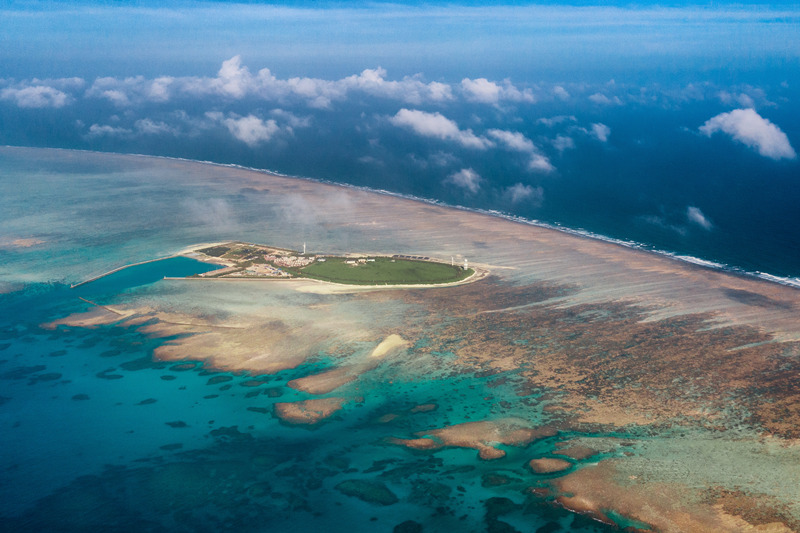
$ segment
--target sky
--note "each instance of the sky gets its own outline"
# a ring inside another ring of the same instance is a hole
[[[0,143],[162,155],[237,164],[393,191],[481,209],[491,209],[757,270],[800,277],[800,257],[788,252],[800,236],[793,228],[799,187],[800,111],[797,82],[800,76],[800,5],[777,3],[528,3],[438,2],[410,3],[280,2],[276,3],[170,2],[3,2],[0,11]]]

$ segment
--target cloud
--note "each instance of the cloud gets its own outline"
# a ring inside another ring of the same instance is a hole
[[[191,221],[195,224],[201,224],[212,227],[217,231],[237,231],[239,226],[236,215],[236,210],[231,207],[227,200],[220,198],[213,198],[208,200],[188,199],[182,202],[182,206],[188,213]]]
[[[112,126],[108,125],[92,124],[89,129],[87,136],[93,138],[107,136],[126,137],[132,135],[132,130],[125,128]]]
[[[541,154],[533,154],[528,164],[528,169],[533,171],[549,173],[555,170],[555,167],[552,165],[547,157]]]
[[[575,146],[574,140],[571,137],[559,135],[553,140],[553,146],[560,152],[570,149],[574,148]]]
[[[273,116],[281,120],[287,124],[287,129],[291,131],[296,128],[302,128],[309,127],[312,121],[310,116],[300,117],[288,111],[281,109],[275,109],[269,112]]]
[[[706,230],[711,230],[713,226],[711,222],[702,212],[699,208],[691,206],[687,207],[686,216],[688,221],[701,227]]]
[[[596,104],[603,105],[621,105],[622,101],[616,96],[610,98],[604,94],[600,93],[594,93],[587,98],[591,101]]]
[[[147,96],[150,85],[142,76],[124,78],[123,80],[111,77],[103,77],[97,78],[86,92],[86,97],[105,99],[119,107],[125,107],[143,101],[149,100]]]
[[[155,121],[149,118],[143,118],[135,121],[132,128],[118,126],[95,124],[90,126],[86,137],[90,138],[107,137],[130,138],[142,135],[171,135],[176,136],[180,134],[180,130],[161,121]],[[112,119],[119,119],[115,115]]]
[[[735,104],[745,108],[751,108],[755,107],[755,103],[752,97],[745,93],[733,94],[727,91],[720,91],[718,95],[719,100],[724,104],[728,105]]]
[[[367,69],[357,76],[351,76],[343,79],[340,83],[347,91],[359,90],[370,95],[395,99],[414,104],[420,104],[426,102],[438,102],[451,100],[453,96],[451,87],[446,84],[437,82],[425,83],[420,80],[419,76],[405,77],[399,81],[389,81],[385,79],[387,73],[385,69],[379,68],[375,69]]]
[[[684,226],[675,224],[668,223],[664,216],[650,215],[637,217],[641,220],[647,223],[666,229],[673,231],[681,235],[686,235],[688,229]]]
[[[232,116],[228,118],[223,119],[222,122],[234,137],[252,147],[255,146],[261,142],[268,141],[280,130],[275,120],[271,119],[265,121],[251,114],[245,117]]]
[[[251,91],[254,84],[254,79],[247,67],[242,67],[241,62],[241,56],[237,55],[224,61],[219,69],[215,85],[219,88],[220,93],[235,98],[241,98]]]
[[[223,62],[215,77],[161,77],[151,80],[139,76],[121,79],[108,77],[98,78],[87,92],[87,96],[107,99],[120,107],[148,102],[161,103],[177,97],[202,97],[213,96],[235,101],[249,98],[281,102],[299,99],[311,108],[328,109],[334,102],[346,99],[349,93],[355,92],[377,97],[397,100],[413,104],[444,102],[453,99],[452,86],[438,82],[424,83],[420,75],[404,77],[400,80],[386,80],[387,71],[381,68],[363,70],[361,73],[336,80],[302,77],[279,79],[266,67],[253,74],[243,63],[241,56],[237,55]]]
[[[21,88],[9,88],[3,89],[0,93],[0,98],[14,101],[19,108],[60,108],[72,102],[72,98],[67,94],[62,91],[49,86],[41,85],[34,85]]]
[[[570,98],[570,95],[567,90],[562,87],[557,85],[553,87],[552,92],[555,97],[563,101],[564,101]]]
[[[419,135],[457,142],[466,148],[483,149],[493,146],[491,141],[483,137],[478,137],[470,129],[461,130],[456,123],[437,112],[431,113],[403,108],[388,120],[395,126],[409,128]]]
[[[477,192],[480,188],[480,183],[483,179],[471,168],[466,168],[450,175],[444,182],[451,183],[468,191],[473,194]]]
[[[521,183],[516,183],[516,184],[506,189],[504,195],[509,199],[512,204],[517,204],[524,201],[532,204],[536,207],[541,206],[544,198],[544,192],[542,187],[535,187],[528,185],[524,185]]]
[[[601,142],[607,142],[609,136],[612,130],[607,126],[601,123],[593,123],[591,126],[591,135]]]
[[[546,118],[540,118],[535,121],[539,124],[542,124],[548,127],[552,127],[560,124],[564,122],[576,122],[577,118],[575,116],[559,115],[554,117]]]
[[[512,150],[524,152],[531,152],[535,151],[535,147],[532,141],[525,137],[522,133],[496,129],[492,129],[487,132],[489,136],[502,143],[509,149]]]
[[[353,223],[352,210],[352,197],[343,191],[327,195],[321,199],[310,200],[299,194],[291,194],[286,196],[275,209],[275,213],[284,223],[310,228],[314,226],[334,224],[340,227]]]
[[[507,149],[524,153],[530,154],[530,159],[528,163],[528,169],[533,171],[542,172],[550,172],[555,169],[547,157],[539,152],[537,148],[532,141],[519,132],[513,132],[505,130],[494,129],[487,131],[488,135],[504,145]]]
[[[137,132],[144,134],[155,135],[161,135],[165,134],[174,135],[178,135],[178,130],[161,121],[154,121],[148,118],[144,118],[135,122],[134,126]]]
[[[757,150],[760,155],[776,160],[785,159],[792,159],[796,158],[796,153],[784,132],[768,120],[760,116],[754,109],[737,109],[727,113],[722,113],[706,121],[698,130],[709,137],[714,133],[720,131],[729,135],[735,140],[744,144],[749,147]]]
[[[536,101],[531,89],[519,90],[508,80],[504,80],[503,85],[500,85],[485,78],[480,78],[474,79],[464,78],[461,83],[461,88],[466,97],[470,101],[483,103],[498,104],[501,100],[532,103]]]

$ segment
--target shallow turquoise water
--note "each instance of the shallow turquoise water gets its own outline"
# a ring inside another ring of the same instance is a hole
[[[135,267],[73,290],[60,285],[32,285],[22,292],[3,295],[0,304],[14,314],[4,314],[0,328],[0,448],[4,483],[0,487],[0,515],[14,527],[78,532],[88,527],[107,527],[111,530],[197,530],[197,517],[204,516],[220,530],[280,530],[381,531],[411,519],[432,529],[463,527],[465,531],[486,529],[487,509],[498,497],[510,520],[532,530],[545,525],[572,528],[580,519],[550,506],[527,504],[523,489],[538,479],[523,468],[530,456],[551,450],[558,437],[535,442],[526,448],[505,447],[506,458],[484,463],[473,449],[445,449],[433,453],[415,452],[386,443],[387,437],[412,437],[415,430],[503,416],[542,417],[541,409],[520,407],[524,412],[497,412],[497,402],[512,391],[487,387],[489,379],[465,375],[439,379],[395,375],[396,369],[378,369],[364,376],[359,388],[364,398],[350,403],[329,422],[312,429],[284,425],[271,415],[274,402],[303,400],[309,396],[285,386],[289,380],[322,370],[324,359],[268,377],[209,372],[200,365],[152,362],[152,350],[162,342],[123,327],[41,329],[38,324],[90,307],[76,295],[113,301],[112,293],[157,289],[164,272],[187,274],[198,268],[194,261],[172,259]],[[335,486],[352,479],[381,483],[399,499],[387,507],[342,494]],[[145,497],[143,486],[155,483],[159,490],[212,491],[214,504],[205,499],[174,502],[166,511]],[[516,481],[508,486],[485,487],[484,474],[503,474]],[[434,401],[441,407],[430,413],[407,414],[410,407]],[[374,422],[385,413],[401,413],[396,420],[384,424]],[[113,519],[102,509],[115,508]],[[582,526],[596,529],[588,520]]]

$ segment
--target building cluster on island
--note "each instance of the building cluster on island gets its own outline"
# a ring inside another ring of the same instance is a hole
[[[304,250],[302,254],[293,251],[271,248],[259,245],[253,245],[240,243],[232,246],[213,247],[200,252],[221,259],[226,267],[199,275],[199,277],[217,278],[222,277],[255,277],[288,278],[296,277],[296,271],[316,262],[326,262],[328,257],[320,255],[307,255]],[[374,258],[347,258],[344,263],[351,266],[357,266],[376,261]]]

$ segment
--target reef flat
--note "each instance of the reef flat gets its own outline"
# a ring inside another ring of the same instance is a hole
[[[181,279],[164,279],[140,289],[81,295],[99,306],[76,300],[70,312],[54,313],[41,331],[67,336],[93,330],[109,336],[120,330],[152,343],[143,355],[160,365],[203,363],[188,372],[214,371],[271,384],[244,404],[258,417],[252,427],[208,434],[214,445],[195,453],[177,452],[150,465],[105,472],[92,483],[78,479],[15,520],[46,523],[47,508],[70,509],[68,496],[87,493],[100,500],[111,485],[126,487],[139,515],[159,521],[138,490],[151,483],[167,492],[168,483],[209,483],[211,457],[226,456],[229,462],[219,467],[239,499],[236,512],[221,489],[213,499],[231,524],[267,499],[272,507],[293,510],[270,518],[277,527],[327,525],[337,502],[366,521],[347,526],[370,531],[372,516],[385,528],[412,521],[426,527],[478,531],[501,526],[518,530],[539,528],[629,528],[665,531],[800,531],[800,290],[682,262],[671,258],[492,216],[372,192],[234,168],[145,158],[88,154],[89,160],[147,173],[167,173],[190,194],[218,197],[235,188],[241,214],[204,238],[227,243],[233,230],[244,239],[291,248],[307,240],[333,254],[345,254],[357,242],[372,254],[402,254],[463,259],[492,274],[465,285],[419,288],[337,286],[301,279],[246,283],[222,279],[210,284]],[[263,459],[261,428],[270,427],[303,446]],[[199,520],[209,503],[185,499],[163,511],[172,520]],[[153,252],[172,253],[200,239],[189,231],[172,235]],[[66,272],[76,280],[109,268],[99,262],[87,266],[75,261]],[[123,514],[135,512],[115,496],[108,496]],[[219,381],[217,394],[230,394],[230,384]],[[42,238],[33,230],[13,238]],[[205,456],[194,470],[184,465]],[[34,253],[35,245],[17,253]],[[53,153],[33,151],[46,159]]]

